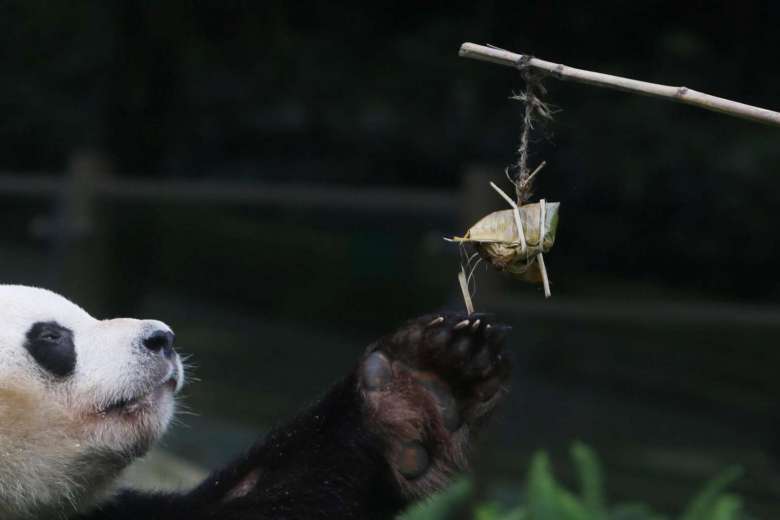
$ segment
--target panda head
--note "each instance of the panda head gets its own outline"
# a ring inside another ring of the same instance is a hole
[[[0,518],[6,519],[66,516],[94,504],[110,491],[112,482],[133,459],[145,453],[165,431],[174,413],[174,395],[182,386],[184,379],[181,360],[173,349],[173,332],[160,321],[127,319],[98,320],[65,298],[46,290],[20,286],[0,285]]]

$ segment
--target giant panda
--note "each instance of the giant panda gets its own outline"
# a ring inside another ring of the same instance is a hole
[[[412,502],[443,488],[467,464],[466,453],[472,434],[507,391],[508,361],[502,345],[509,329],[488,316],[441,313],[414,319],[370,345],[355,367],[320,400],[289,423],[271,432],[231,464],[218,470],[189,493],[155,494],[116,489],[117,476],[161,438],[174,414],[176,395],[186,380],[181,360],[174,348],[174,333],[165,323],[154,320],[116,319],[98,320],[62,296],[43,289],[0,284],[0,520],[43,519],[114,520],[133,519],[168,520],[389,519],[394,517]]]

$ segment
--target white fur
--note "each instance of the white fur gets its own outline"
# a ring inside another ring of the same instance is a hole
[[[160,321],[124,319],[97,320],[65,298],[46,290],[20,286],[0,285],[0,520],[12,520],[34,518],[66,518],[92,505],[109,493],[114,480],[126,465],[149,448],[166,430],[174,411],[173,390],[179,390],[183,382],[183,370],[178,355],[170,360],[145,348],[141,340],[155,330],[170,330]],[[65,379],[54,377],[41,368],[24,347],[27,332],[34,323],[53,321],[73,331],[77,359],[74,373]],[[144,405],[136,414],[100,413],[109,405],[121,399],[129,400],[144,396]],[[177,380],[176,389],[162,384],[173,376]]]

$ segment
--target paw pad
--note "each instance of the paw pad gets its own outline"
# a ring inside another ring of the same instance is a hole
[[[474,426],[479,418],[491,410],[500,396],[509,371],[506,358],[502,353],[502,345],[510,327],[494,323],[491,316],[484,314],[446,314],[426,317],[414,321],[378,342],[365,357],[359,371],[360,384],[373,411],[369,419],[376,424],[376,430],[389,441],[388,460],[400,476],[412,486],[422,485],[423,481],[440,482],[442,468],[462,469],[465,463],[463,452],[469,428]]]
[[[430,465],[430,458],[428,453],[424,446],[417,442],[408,442],[400,445],[396,448],[395,465],[399,472],[406,478],[411,480],[419,477],[424,474]]]
[[[377,390],[389,384],[392,378],[392,369],[389,360],[380,352],[374,352],[364,361],[362,369],[362,378],[363,386],[368,390]]]

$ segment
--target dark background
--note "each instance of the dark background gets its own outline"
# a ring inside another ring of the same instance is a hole
[[[577,67],[695,89],[779,110],[780,4],[773,2],[522,3],[518,2],[341,5],[301,2],[84,2],[0,1],[0,270],[4,281],[57,288],[98,316],[155,316],[177,329],[180,350],[192,353],[198,380],[189,387],[189,407],[200,413],[170,439],[170,448],[204,465],[216,464],[253,433],[292,413],[346,371],[367,342],[407,317],[442,307],[458,307],[457,252],[440,237],[461,233],[480,211],[504,208],[486,182],[503,180],[503,168],[514,160],[523,107],[508,96],[524,87],[518,72],[456,57],[463,40],[495,45]],[[548,161],[536,193],[562,203],[558,242],[546,261],[553,281],[553,299],[545,301],[539,289],[480,270],[476,303],[515,325],[513,349],[518,359],[513,395],[490,430],[476,465],[483,494],[513,496],[532,450],[549,448],[566,476],[565,448],[572,439],[585,439],[605,458],[612,498],[647,500],[662,511],[676,510],[704,479],[733,462],[747,469],[737,488],[755,514],[780,515],[780,435],[777,379],[780,285],[776,222],[780,222],[780,130],[672,103],[548,79],[546,100],[561,109],[553,123],[535,135],[531,162]]]

